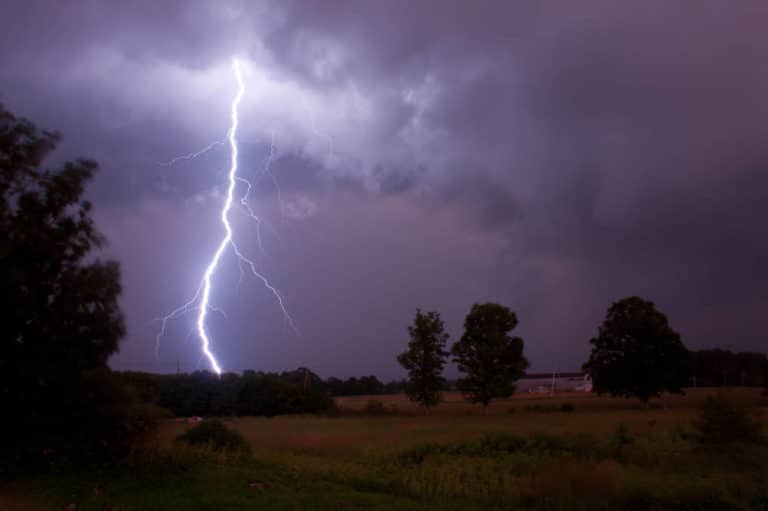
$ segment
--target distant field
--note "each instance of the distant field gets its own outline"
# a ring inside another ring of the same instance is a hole
[[[362,452],[396,450],[430,442],[444,442],[477,438],[489,433],[512,433],[526,435],[538,433],[564,434],[577,433],[610,433],[622,422],[635,434],[669,430],[688,425],[695,415],[695,407],[715,393],[724,393],[737,403],[767,406],[768,399],[761,396],[759,389],[734,389],[725,390],[709,389],[692,389],[683,396],[669,396],[652,402],[650,409],[644,411],[638,401],[571,392],[550,396],[538,394],[521,394],[491,403],[489,418],[482,416],[481,406],[468,403],[457,393],[448,393],[443,403],[427,416],[403,395],[341,397],[337,399],[339,407],[346,410],[362,411],[369,401],[379,401],[398,415],[376,417],[360,416],[326,418],[311,416],[288,416],[272,418],[236,418],[226,419],[229,424],[241,432],[255,451],[264,453],[286,451],[318,455],[355,456]],[[173,438],[190,427],[183,423],[169,422],[164,425],[159,438],[161,445],[169,445]],[[573,405],[575,411],[530,411],[528,407],[535,409],[557,410],[565,403]]]

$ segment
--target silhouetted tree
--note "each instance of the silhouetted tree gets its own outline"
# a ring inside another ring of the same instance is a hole
[[[522,377],[529,364],[523,353],[524,343],[520,337],[512,337],[508,334],[517,326],[518,322],[516,315],[506,307],[495,303],[474,304],[465,320],[464,333],[461,339],[453,345],[451,352],[459,370],[466,375],[458,380],[457,387],[472,402],[483,404],[484,415],[488,415],[488,405],[492,399],[509,397],[516,390],[515,382]]]
[[[408,327],[410,338],[407,351],[397,357],[398,362],[407,370],[409,378],[406,393],[411,401],[420,403],[424,408],[426,414],[433,407],[439,403],[441,399],[440,391],[445,381],[442,375],[445,359],[448,354],[445,348],[449,336],[444,330],[444,324],[438,312],[431,312],[423,313],[418,308],[413,325]]]
[[[688,381],[689,354],[682,342],[679,334],[670,327],[666,316],[657,310],[652,302],[636,297],[629,297],[616,302],[610,307],[597,337],[590,340],[592,351],[589,359],[582,368],[591,375],[595,391],[600,394],[607,393],[612,395],[638,398],[646,405],[651,397],[660,396],[663,392],[682,393],[682,388]]]
[[[15,117],[0,106],[0,264],[0,401],[6,416],[14,416],[14,421],[3,421],[5,432],[0,438],[5,454],[29,460],[40,456],[43,448],[62,451],[79,449],[66,434],[76,427],[87,400],[82,400],[84,380],[80,377],[87,371],[106,367],[108,357],[117,350],[119,340],[124,332],[123,319],[118,306],[118,296],[121,290],[118,263],[94,259],[93,253],[104,241],[92,222],[90,203],[82,199],[85,186],[97,169],[96,162],[85,160],[64,163],[55,170],[41,169],[42,160],[56,147],[59,134],[39,131],[29,121]]]

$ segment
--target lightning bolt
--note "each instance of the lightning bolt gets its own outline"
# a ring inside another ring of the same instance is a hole
[[[225,140],[218,140],[209,144],[200,150],[176,157],[170,160],[163,162],[156,162],[160,166],[164,166],[168,167],[172,166],[181,161],[185,161],[194,159],[210,151],[218,146],[224,145],[228,142]]]
[[[245,88],[239,60],[233,57],[232,68],[237,86],[237,91],[231,103],[230,112],[231,124],[226,138],[230,151],[230,163],[226,196],[220,215],[225,232],[204,272],[199,286],[191,299],[161,318],[155,318],[163,324],[156,338],[156,351],[159,355],[159,343],[166,330],[167,322],[189,312],[197,311],[196,330],[201,342],[201,350],[211,369],[219,376],[222,372],[222,368],[212,350],[212,343],[206,324],[209,311],[221,311],[209,305],[214,276],[225,252],[229,247],[237,258],[242,272],[244,265],[273,294],[283,314],[285,321],[298,333],[297,329],[285,306],[284,301],[277,289],[258,271],[255,263],[244,255],[235,242],[229,216],[234,200],[235,189],[238,182],[246,184],[247,190],[240,203],[249,215],[260,223],[260,219],[254,213],[248,204],[248,198],[252,186],[250,181],[238,176],[238,154],[237,131],[239,124],[239,106],[245,92]],[[190,159],[210,150],[222,141],[212,143],[201,151],[170,160],[174,162],[184,159]],[[274,153],[274,138],[270,150],[270,156],[266,166],[267,172]],[[260,234],[257,229],[257,235],[260,243]]]

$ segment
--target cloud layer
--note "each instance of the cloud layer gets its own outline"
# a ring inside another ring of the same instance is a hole
[[[196,367],[200,358],[186,321],[177,322],[155,361],[152,317],[173,308],[191,293],[218,232],[216,217],[227,154],[220,145],[196,159],[165,166],[159,164],[225,137],[231,92],[230,58],[237,56],[245,62],[248,91],[243,104],[241,137],[243,170],[259,179],[252,205],[265,217],[263,253],[257,246],[254,225],[238,218],[241,240],[283,292],[303,335],[287,330],[268,294],[253,282],[238,286],[237,262],[229,260],[216,300],[229,317],[212,320],[217,347],[228,368],[282,369],[306,364],[325,374],[399,376],[394,357],[406,344],[406,327],[416,307],[441,310],[455,336],[472,301],[497,300],[516,309],[534,370],[577,369],[609,303],[635,293],[656,301],[690,346],[766,349],[760,321],[768,303],[765,263],[768,258],[768,235],[763,225],[768,208],[768,67],[767,5],[757,0],[728,4],[707,0],[692,6],[658,1],[516,2],[282,2],[144,1],[110,5],[93,0],[70,5],[36,0],[11,2],[0,24],[0,99],[8,108],[65,135],[59,158],[87,153],[104,167],[91,192],[114,256],[123,263],[129,335],[114,365],[155,370]],[[269,159],[273,176],[262,173]]]

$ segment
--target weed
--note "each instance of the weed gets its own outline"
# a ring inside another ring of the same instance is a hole
[[[722,396],[708,398],[698,411],[698,416],[693,425],[699,444],[714,446],[721,446],[739,443],[755,443],[761,440],[760,424],[748,413],[744,409],[737,407],[730,401]]]

